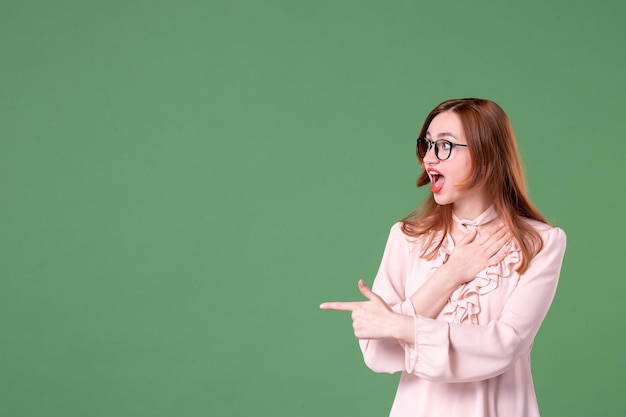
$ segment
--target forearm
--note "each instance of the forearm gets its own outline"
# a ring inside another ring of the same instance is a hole
[[[529,348],[532,343],[532,337],[524,339],[518,333],[515,325],[494,320],[484,325],[472,325],[455,323],[418,317],[414,323],[417,336],[415,345],[407,347],[405,361],[406,371],[426,380],[450,383],[480,381],[497,376],[509,369]]]
[[[423,284],[410,298],[413,307],[416,315],[429,318],[435,318],[446,304],[452,294],[459,284],[458,279],[450,273],[449,269],[444,265],[436,271],[434,275]]]
[[[390,335],[392,339],[395,339],[407,345],[413,346],[415,344],[414,317],[406,315],[394,313],[394,320],[390,328]]]
[[[413,307],[415,315],[430,318],[435,318],[439,313],[448,301],[452,293],[458,286],[458,280],[445,265],[435,272],[410,298],[411,303]],[[388,333],[386,337],[400,341],[408,345],[414,345],[415,341],[414,328],[414,316],[397,313],[393,313],[387,325]]]

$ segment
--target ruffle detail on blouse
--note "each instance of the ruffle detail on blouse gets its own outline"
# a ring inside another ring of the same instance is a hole
[[[450,299],[442,310],[443,318],[450,323],[473,324],[478,324],[478,315],[481,310],[480,301],[480,297],[490,293],[498,287],[501,279],[505,279],[512,275],[515,267],[520,260],[520,255],[518,247],[514,244],[507,255],[499,264],[491,266],[481,271],[477,274],[476,278],[460,286],[451,294]],[[439,269],[448,258],[454,248],[454,244],[450,236],[446,235],[433,264],[433,269]]]

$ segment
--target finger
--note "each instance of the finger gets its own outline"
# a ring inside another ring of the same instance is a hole
[[[366,298],[370,301],[376,300],[380,298],[374,293],[371,290],[365,283],[362,279],[358,281],[358,286],[360,291],[363,295]]]
[[[508,231],[505,224],[500,222],[497,226],[488,232],[487,232],[482,235],[484,241],[489,241],[493,239],[497,239]]]
[[[490,241],[488,245],[486,250],[487,254],[492,255],[496,253],[502,249],[507,244],[512,241],[512,236],[508,231],[502,235],[494,236]]]
[[[514,242],[510,241],[506,243],[497,252],[489,258],[490,265],[495,265],[499,263],[508,255],[513,244],[513,243]]]
[[[320,305],[320,309],[325,310],[348,311],[352,311],[357,308],[362,302],[325,302]]]
[[[485,247],[488,248],[492,246],[494,242],[498,242],[499,241],[508,234],[508,229],[504,225],[500,225],[498,228],[488,233],[481,235],[481,240],[480,244]],[[505,238],[504,242],[507,240]]]

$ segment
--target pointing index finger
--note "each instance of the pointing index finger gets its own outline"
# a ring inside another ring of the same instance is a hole
[[[361,302],[325,302],[320,305],[320,309],[325,310],[350,311],[352,311],[358,307]]]

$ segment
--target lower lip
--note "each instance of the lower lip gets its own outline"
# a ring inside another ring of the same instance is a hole
[[[435,186],[435,185],[432,181],[431,183],[431,190],[433,193],[437,193],[440,192],[443,187],[443,184],[438,185],[440,186]]]

